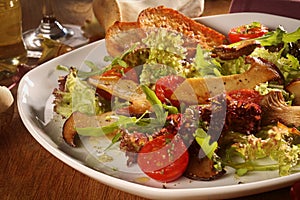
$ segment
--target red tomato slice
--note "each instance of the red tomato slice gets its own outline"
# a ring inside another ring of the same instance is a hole
[[[174,95],[172,99],[172,96],[173,94],[176,89],[185,79],[184,77],[173,75],[169,75],[171,76],[166,76],[161,78],[157,80],[155,87],[155,92],[160,101],[163,103],[169,104],[170,103],[174,106],[179,107],[180,105],[180,101],[179,103],[178,99],[174,99]]]
[[[175,180],[182,176],[188,164],[189,157],[187,149],[182,139],[178,135],[174,136],[171,134],[166,135],[168,136],[164,135],[160,136],[146,143],[139,152],[137,162],[142,171],[150,177],[158,181],[163,182],[170,182]]]
[[[101,76],[107,77],[112,76],[117,76],[117,77],[126,79],[136,81],[134,82],[138,82],[138,78],[135,70],[131,67],[123,67],[119,65],[115,65],[117,66],[113,66],[110,70],[105,71]]]
[[[252,23],[250,24],[244,25],[237,27],[231,29],[228,34],[229,39],[231,43],[240,42],[238,41],[244,40],[251,39],[263,36],[265,34],[268,32],[268,28],[263,25],[259,23]]]

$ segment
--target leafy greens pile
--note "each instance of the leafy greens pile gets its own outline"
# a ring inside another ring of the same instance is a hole
[[[231,132],[227,133],[226,138],[220,146],[216,141],[212,141],[209,135],[202,129],[198,129],[194,134],[195,139],[209,158],[212,158],[215,151],[219,148],[224,148],[222,158],[222,164],[235,168],[238,175],[243,175],[250,171],[263,170],[279,170],[279,174],[282,176],[290,174],[299,165],[300,157],[299,127],[290,128],[279,123],[265,128],[255,135],[245,135],[235,132]],[[163,76],[174,74],[182,76],[186,78],[193,77],[219,76],[237,74],[245,72],[250,66],[245,64],[242,56],[236,59],[227,61],[210,57],[210,52],[204,50],[197,46],[195,58],[192,63],[188,68],[182,60],[186,59],[186,49],[182,47],[183,41],[178,35],[172,35],[162,31],[157,34],[150,34],[143,42],[149,46],[148,56],[144,61],[144,65],[140,77],[141,86],[148,99],[154,107],[156,119],[152,123],[160,127],[165,121],[167,115],[171,113],[179,113],[176,107],[166,105],[159,101],[155,94],[151,89],[151,83]],[[67,69],[69,73],[62,82],[64,89],[55,91],[56,95],[61,97],[55,100],[55,111],[67,119],[74,111],[78,111],[88,114],[93,114],[97,115],[106,111],[103,107],[103,103],[95,94],[95,89],[86,83],[86,78],[92,75],[104,73],[103,71],[110,69],[112,65],[117,64],[126,67],[128,66],[125,57],[134,52],[135,45],[121,56],[116,58],[105,58],[113,63],[106,68],[100,70],[90,62],[86,62],[92,71],[88,72],[80,72],[73,68]],[[291,48],[290,43],[299,43],[300,39],[300,27],[294,33],[287,33],[281,26],[261,37],[254,39],[261,45],[249,55],[263,58],[275,64],[281,71],[285,79],[285,83],[288,83],[296,78],[300,78],[300,70],[299,57],[290,53]],[[138,118],[134,117],[119,116],[119,121],[101,129],[111,131],[122,127],[134,126],[135,124],[150,123],[143,117]],[[98,131],[91,128],[79,130],[86,135],[97,136]],[[269,92],[265,88],[274,87],[267,83],[263,83],[255,89],[259,91]],[[270,158],[275,161],[270,164],[261,165],[258,161],[264,158]],[[279,51],[269,51],[271,46],[280,47]],[[120,135],[116,135],[112,142],[113,144],[119,140]],[[284,92],[282,85],[274,88],[279,88]],[[235,43],[230,46],[240,45]],[[62,69],[63,65],[58,67]]]

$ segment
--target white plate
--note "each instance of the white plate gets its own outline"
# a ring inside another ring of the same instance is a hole
[[[141,173],[137,167],[133,169],[125,167],[121,170],[114,170],[114,166],[106,163],[102,163],[89,152],[96,150],[88,147],[73,148],[66,145],[61,136],[62,121],[53,114],[52,107],[52,90],[57,87],[57,79],[59,75],[64,75],[65,72],[56,71],[56,66],[60,64],[66,66],[83,67],[83,60],[89,60],[98,65],[105,65],[103,58],[106,53],[104,40],[87,45],[78,49],[45,63],[26,74],[22,79],[19,85],[17,103],[21,117],[26,127],[35,139],[46,149],[60,160],[77,170],[103,183],[120,190],[147,198],[156,199],[220,199],[231,198],[265,192],[291,185],[293,182],[300,179],[300,174],[295,174],[284,177],[278,177],[278,172],[254,172],[242,177],[236,177],[231,169],[220,179],[208,182],[192,181],[183,177],[177,181],[166,184],[159,183],[148,179]],[[293,19],[266,14],[254,13],[236,13],[232,14],[202,17],[197,20],[226,34],[230,28],[236,26],[254,21],[258,21],[272,28],[276,28],[279,25],[283,25],[287,31],[295,31],[300,25],[300,21]]]

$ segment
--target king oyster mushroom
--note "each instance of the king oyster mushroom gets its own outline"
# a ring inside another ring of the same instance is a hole
[[[74,147],[78,146],[75,144],[75,137],[77,134],[77,129],[80,128],[95,127],[99,127],[108,125],[117,121],[117,118],[114,118],[115,113],[113,112],[107,112],[100,115],[93,116],[91,115],[87,115],[83,113],[79,112],[74,112],[65,122],[63,126],[63,133],[62,133],[64,141],[69,145],[73,147]],[[99,129],[99,131],[104,131],[100,129]]]
[[[186,103],[191,104],[195,103],[195,99],[199,104],[207,103],[207,101],[210,97],[226,92],[243,89],[254,89],[257,84],[266,82],[271,81],[276,81],[282,85],[283,77],[279,69],[272,63],[265,60],[261,58],[253,57],[246,57],[246,62],[251,64],[251,67],[245,73],[219,77],[197,78],[190,78],[185,80],[174,92],[175,97],[173,99],[178,99],[182,102]]]
[[[292,81],[286,86],[286,90],[290,93],[294,95],[293,105],[298,106],[300,106],[300,78],[299,78],[297,79],[296,79]]]
[[[126,100],[130,102],[130,105],[127,107],[119,109],[116,112],[120,114],[139,115],[140,115],[144,114],[147,110],[151,110],[151,106],[150,102],[146,99],[146,95],[145,94],[139,85],[139,84],[131,80],[127,79],[123,79],[116,76],[112,76],[104,77],[100,75],[101,76],[93,76],[88,79],[88,82],[92,85],[111,94],[116,97]]]
[[[299,127],[300,125],[300,106],[293,106],[287,105],[283,96],[281,92],[279,91],[271,91],[271,92],[264,96],[265,97],[261,100],[262,116],[262,125],[266,125],[279,122],[285,125]]]
[[[233,47],[229,45],[222,45],[215,47],[212,51],[213,54],[211,55],[214,57],[218,57],[224,60],[228,60],[235,59],[243,55],[248,55],[252,53],[259,44],[257,41],[253,40],[247,40],[239,42],[239,45]]]

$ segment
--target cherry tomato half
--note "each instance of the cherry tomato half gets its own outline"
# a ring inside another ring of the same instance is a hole
[[[253,22],[253,23],[233,28],[229,31],[228,36],[229,39],[231,43],[240,42],[238,41],[244,40],[251,39],[263,36],[265,34],[268,32],[268,28],[265,26],[257,22]]]
[[[184,77],[173,75],[169,75],[171,76],[166,76],[161,78],[157,80],[155,87],[155,91],[156,95],[162,103],[166,103],[167,104],[171,103],[174,106],[178,107],[180,106],[180,102],[173,96],[172,96],[177,87],[186,79]]]
[[[174,136],[171,134],[159,136],[148,142],[143,146],[138,155],[138,159],[137,160],[138,164],[142,171],[150,177],[161,182],[168,182],[173,181],[179,178],[184,172],[188,164],[189,157],[187,149],[182,139],[178,135]]]
[[[117,77],[126,79],[136,81],[134,82],[138,82],[138,78],[135,70],[131,67],[123,67],[119,65],[115,65],[110,69],[104,72],[101,76],[107,77],[112,76],[117,76]]]

